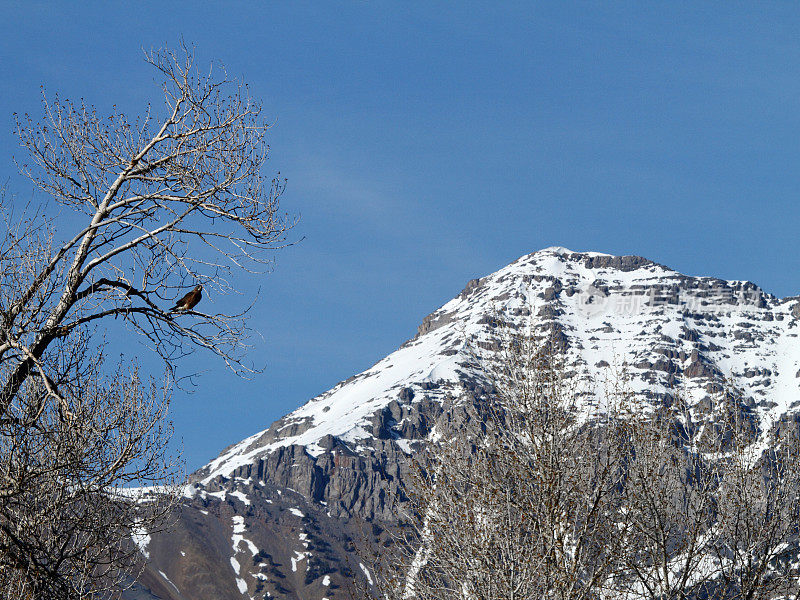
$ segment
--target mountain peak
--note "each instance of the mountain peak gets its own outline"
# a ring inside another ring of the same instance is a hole
[[[460,394],[481,376],[472,364],[476,348],[490,348],[497,333],[491,329],[498,313],[512,326],[544,332],[554,340],[579,375],[589,380],[600,375],[605,364],[625,365],[634,389],[655,401],[671,396],[680,385],[690,404],[701,406],[712,391],[727,381],[739,387],[764,416],[773,418],[799,401],[797,372],[800,367],[800,349],[794,329],[800,313],[790,302],[773,298],[752,283],[683,275],[643,257],[572,251],[555,245],[524,256],[496,272],[469,282],[460,294],[424,318],[415,336],[369,369],[346,380],[313,399],[267,429],[233,446],[195,475],[203,481],[231,473],[288,445],[302,445],[311,456],[322,454],[333,439],[357,453],[373,438],[388,435],[401,450],[409,453],[420,440],[385,431],[375,424],[375,415],[389,406],[411,406],[418,401],[441,403]]]
[[[562,246],[551,246],[539,250],[532,253],[526,256],[531,256],[537,254],[545,254],[568,255],[576,253],[569,249]]]
[[[624,272],[653,265],[659,267],[667,271],[671,270],[646,258],[635,255],[615,255],[593,251],[575,251],[559,246],[552,246],[521,257],[511,264],[529,262],[546,266],[548,260],[554,260],[573,263],[583,263],[589,268],[606,268],[620,270]]]

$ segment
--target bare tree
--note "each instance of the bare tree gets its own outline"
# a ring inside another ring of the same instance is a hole
[[[706,423],[693,423],[689,409],[679,396],[673,405],[650,414],[641,409],[632,412],[625,425],[629,429],[628,450],[631,455],[623,494],[628,513],[624,560],[619,579],[625,590],[619,597],[650,599],[688,598],[702,590],[703,597],[722,600],[771,598],[797,590],[798,571],[791,558],[797,551],[798,518],[800,514],[800,467],[797,463],[798,437],[787,418],[774,433],[759,432],[753,414],[735,391],[725,390],[716,397],[716,410]]]
[[[648,404],[636,403],[632,407],[627,423],[628,431],[627,443],[630,459],[626,466],[626,479],[622,494],[627,516],[621,569],[618,575],[618,583],[623,597],[646,598],[685,598],[694,587],[707,581],[713,575],[705,568],[709,549],[708,529],[715,519],[715,493],[720,473],[701,453],[686,447],[686,428],[681,428],[673,410],[662,410],[653,415]]]
[[[579,409],[583,393],[558,359],[530,335],[510,334],[500,342],[498,355],[482,357],[491,364],[486,377],[491,393],[480,400],[486,412],[476,415],[474,427],[444,433],[447,441],[430,448],[430,458],[410,492],[408,528],[412,533],[397,544],[397,556],[383,581],[383,594],[394,592],[396,598],[469,600],[551,598],[567,600],[596,598],[610,583],[616,570],[621,538],[616,528],[623,518],[617,492],[623,481],[622,455],[612,432],[616,420]]]
[[[163,528],[177,499],[179,467],[166,450],[172,430],[165,418],[168,405],[167,389],[155,383],[141,380],[137,369],[103,374],[101,355],[91,354],[87,337],[79,336],[71,343],[61,343],[57,351],[47,352],[59,389],[57,399],[36,372],[20,393],[0,428],[0,598],[68,598],[111,597],[133,581],[141,565],[133,536],[141,532],[152,533]],[[145,489],[124,489],[128,484],[159,486],[163,493],[151,494]]]
[[[123,325],[141,335],[145,344],[161,356],[171,380],[179,359],[200,347],[216,355],[238,374],[253,370],[244,361],[247,307],[235,314],[207,312],[200,307],[181,311],[168,310],[177,296],[198,283],[219,294],[233,293],[236,273],[253,273],[272,259],[272,251],[283,246],[293,222],[278,207],[284,184],[280,179],[264,179],[267,127],[246,87],[213,70],[204,75],[195,68],[191,52],[183,48],[180,52],[156,51],[145,55],[162,80],[163,104],[132,120],[117,111],[105,117],[89,106],[55,98],[43,100],[44,118],[37,122],[27,116],[17,118],[17,132],[28,157],[19,166],[43,195],[83,218],[83,224],[67,235],[46,208],[15,212],[6,200],[0,207],[7,228],[0,238],[0,582],[7,597],[86,597],[118,586],[133,555],[129,538],[138,531],[151,531],[163,524],[163,504],[113,493],[129,483],[148,485],[173,483],[176,469],[164,451],[170,431],[165,419],[169,386],[145,382],[134,368],[122,366],[112,376],[103,371],[103,348],[94,335],[100,323]]]
[[[800,440],[796,418],[784,417],[769,435],[767,449],[763,448],[734,422],[730,437],[730,451],[725,458],[724,475],[717,493],[717,525],[711,550],[721,587],[730,591],[730,597],[739,600],[759,600],[798,593],[800,573],[797,567],[798,541],[800,522]]]
[[[797,420],[784,418],[771,434],[759,430],[755,416],[736,391],[726,390],[715,396],[715,410],[703,421],[695,421],[689,406],[676,391],[666,403],[656,404],[630,393],[623,375],[605,383],[599,403],[595,390],[582,388],[551,342],[513,332],[502,335],[472,366],[484,365],[487,394],[474,406],[466,399],[456,403],[457,411],[466,406],[474,413],[469,426],[443,432],[443,441],[430,445],[410,489],[400,536],[390,559],[384,552],[378,561],[379,584],[364,595],[421,600],[468,600],[499,599],[750,600],[785,597],[798,591],[797,542],[800,519],[800,470]]]

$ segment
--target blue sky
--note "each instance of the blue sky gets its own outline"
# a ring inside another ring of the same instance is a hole
[[[251,356],[268,369],[251,381],[237,380],[209,357],[198,357],[192,367],[206,370],[198,390],[174,396],[172,416],[190,471],[200,466],[226,446],[258,430],[311,397],[371,365],[413,335],[420,319],[459,292],[467,280],[492,272],[524,254],[549,245],[645,256],[688,274],[752,280],[778,296],[798,295],[800,204],[800,6],[790,3],[455,3],[377,2],[124,2],[1,3],[0,36],[0,174],[19,198],[31,197],[30,185],[18,176],[11,156],[21,156],[13,135],[12,112],[38,114],[40,89],[86,100],[105,110],[114,103],[133,115],[158,98],[153,72],[141,61],[141,47],[175,46],[180,37],[197,46],[198,62],[223,61],[230,73],[248,82],[273,123],[269,168],[289,178],[284,208],[303,217],[296,231],[305,241],[278,254],[275,272],[241,284],[244,289],[262,288],[253,324],[263,334]]]

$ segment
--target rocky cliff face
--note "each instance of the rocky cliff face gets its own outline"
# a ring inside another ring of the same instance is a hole
[[[154,535],[141,549],[148,563],[143,579],[129,597],[186,600],[285,598],[319,600],[349,597],[352,578],[371,576],[354,551],[362,536],[375,537],[394,519],[393,506],[415,451],[446,432],[475,420],[486,387],[479,361],[493,350],[497,321],[535,332],[562,352],[575,377],[594,383],[594,392],[586,392],[585,403],[598,402],[606,376],[625,371],[632,389],[655,404],[682,401],[689,405],[689,428],[715,420],[714,394],[725,385],[737,387],[754,426],[764,433],[778,423],[794,422],[800,399],[800,297],[777,299],[749,282],[685,276],[641,257],[572,252],[562,248],[549,248],[521,258],[497,272],[470,282],[458,296],[425,318],[414,337],[370,369],[344,381],[258,433],[234,445],[192,476],[174,532]]]

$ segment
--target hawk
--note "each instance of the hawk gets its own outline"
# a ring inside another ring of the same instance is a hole
[[[202,297],[201,291],[202,289],[202,285],[198,284],[193,290],[182,297],[170,311],[171,312],[178,312],[191,310],[195,306],[198,304]]]

